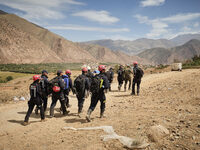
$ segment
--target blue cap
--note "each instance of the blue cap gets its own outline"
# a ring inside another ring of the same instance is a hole
[[[47,74],[49,73],[45,70],[44,71],[43,69],[42,74],[44,73],[48,73]]]
[[[96,70],[92,73],[99,74],[101,72],[98,70]]]

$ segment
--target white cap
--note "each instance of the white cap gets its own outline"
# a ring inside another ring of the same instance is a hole
[[[89,66],[86,67],[88,68],[86,69],[91,70],[91,67]]]

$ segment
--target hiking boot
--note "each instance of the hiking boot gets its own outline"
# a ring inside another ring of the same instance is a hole
[[[89,122],[91,122],[91,120],[90,116],[92,112],[92,111],[93,110],[89,109],[86,116],[86,120]]]
[[[48,116],[51,118],[56,117],[53,115]]]
[[[64,117],[65,116],[68,115],[70,111],[65,110],[67,111],[65,112],[63,112]]]
[[[131,95],[135,95],[135,93],[131,93]]]
[[[38,108],[35,108],[35,114],[38,115],[39,113],[38,112]]]
[[[73,105],[68,104],[67,107],[68,108],[69,108]]]
[[[45,119],[41,119],[41,122],[45,122],[47,120]]]
[[[26,126],[30,123],[28,122],[23,122],[23,125]]]
[[[105,116],[104,117],[104,112],[101,112],[100,114],[100,118],[104,118]]]

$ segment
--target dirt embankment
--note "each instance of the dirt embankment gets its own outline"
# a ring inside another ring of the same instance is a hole
[[[100,119],[99,116],[99,103],[91,116],[93,120],[90,124],[85,121],[85,115],[90,103],[90,98],[86,99],[84,106],[84,110],[82,118],[77,117],[77,100],[75,96],[70,95],[70,104],[72,104],[69,116],[63,117],[58,111],[55,118],[50,119],[48,114],[46,122],[40,122],[40,117],[33,114],[30,118],[30,125],[26,126],[21,126],[27,110],[27,106],[26,102],[21,102],[13,104],[1,105],[0,108],[0,149],[13,149],[17,150],[26,149],[30,150],[59,149],[69,149],[75,150],[79,149],[96,150],[117,150],[125,149],[120,142],[116,140],[111,140],[104,143],[99,136],[106,134],[104,132],[99,130],[89,131],[83,131],[61,130],[65,126],[78,128],[83,127],[91,127],[105,125],[112,125],[117,134],[127,136],[133,138],[142,139],[151,145],[145,149],[200,149],[200,85],[200,70],[185,70],[181,72],[169,72],[145,75],[142,81],[140,96],[131,96],[130,91],[124,92],[118,92],[116,80],[112,86],[113,91],[107,94],[106,113],[106,118]],[[167,128],[169,132],[169,134],[155,142],[152,142],[148,137],[150,127],[156,125],[161,125]],[[59,101],[56,107],[60,107]],[[52,101],[49,98],[49,103]]]

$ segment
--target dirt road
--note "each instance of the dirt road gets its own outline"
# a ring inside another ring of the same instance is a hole
[[[85,115],[90,103],[90,98],[86,99],[84,106],[84,111],[81,119],[77,115],[77,101],[74,95],[70,95],[70,101],[71,106],[69,116],[63,117],[58,111],[55,118],[50,118],[48,113],[46,122],[40,122],[40,117],[33,114],[30,118],[30,125],[26,126],[21,125],[24,119],[27,108],[27,102],[20,102],[12,104],[0,105],[0,150],[52,150],[56,149],[85,150],[117,150],[126,149],[118,140],[112,140],[105,142],[101,140],[100,136],[105,134],[102,130],[86,131],[61,130],[64,126],[77,128],[82,127],[91,127],[104,125],[108,125],[112,126],[117,134],[127,136],[133,138],[142,139],[151,145],[145,149],[200,149],[200,70],[185,70],[181,72],[168,72],[157,74],[153,74],[145,75],[142,81],[141,88],[141,92],[140,96],[131,96],[130,91],[124,92],[117,92],[117,84],[115,81],[112,86],[113,91],[107,94],[106,113],[106,118],[100,119],[99,116],[99,103],[91,116],[93,121],[89,123],[86,122]],[[147,135],[149,128],[154,125],[161,125],[165,127],[169,130],[170,134],[164,137],[157,142],[152,142],[148,139]],[[56,107],[60,107],[59,101]],[[49,103],[52,101],[49,97]]]

